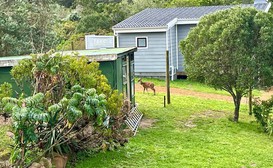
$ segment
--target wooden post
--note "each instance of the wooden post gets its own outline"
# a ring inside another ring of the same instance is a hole
[[[250,87],[249,92],[249,103],[248,101],[249,105],[249,115],[252,115],[252,96],[253,98],[252,91],[252,87]]]
[[[131,101],[129,102],[133,101],[131,99],[131,86],[130,75],[129,71],[130,73],[130,66],[129,68],[130,64],[129,57],[128,54],[126,57],[125,55],[126,61],[126,69],[127,73],[126,71],[127,77],[126,75],[127,80],[126,78],[127,82],[127,96],[128,94],[127,98]]]
[[[164,107],[166,107],[166,96],[164,96]]]
[[[71,45],[71,50],[74,50],[74,44],[72,40]]]
[[[169,65],[169,52],[170,51],[166,50],[166,81],[167,95],[167,104],[170,104],[170,80]]]

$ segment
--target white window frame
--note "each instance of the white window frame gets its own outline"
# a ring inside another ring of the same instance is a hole
[[[135,43],[137,48],[140,49],[147,49],[148,47],[148,37],[146,36],[139,36],[135,38]],[[146,47],[138,47],[138,39],[146,39]]]

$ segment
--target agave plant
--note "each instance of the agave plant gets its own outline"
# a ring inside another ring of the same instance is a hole
[[[4,98],[3,105],[13,107],[11,108],[6,108],[12,112],[13,126],[15,137],[15,147],[12,156],[15,156],[12,159],[17,165],[26,164],[26,157],[30,150],[37,149],[42,149],[43,153],[48,154],[55,152],[62,154],[64,154],[70,151],[70,147],[74,142],[76,134],[79,130],[75,128],[77,125],[79,120],[86,120],[94,125],[102,126],[104,121],[107,117],[106,108],[106,100],[103,94],[98,95],[95,88],[85,89],[78,85],[72,87],[71,91],[57,103],[47,107],[47,105],[44,93],[38,93],[30,97],[20,100],[13,98]]]

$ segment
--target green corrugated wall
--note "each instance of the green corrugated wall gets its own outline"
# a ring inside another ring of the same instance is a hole
[[[15,96],[19,93],[21,93],[21,91],[17,85],[15,81],[16,80],[13,80],[11,75],[10,72],[10,71],[12,67],[0,67],[0,84],[3,84],[5,82],[11,83],[13,88],[13,96]],[[23,88],[28,92],[26,93],[30,93],[30,89],[28,88]]]
[[[107,77],[108,81],[112,88],[113,89],[117,89],[117,75],[115,70],[116,68],[115,62],[113,61],[108,61],[106,62],[100,62],[100,67],[99,67],[103,74]]]

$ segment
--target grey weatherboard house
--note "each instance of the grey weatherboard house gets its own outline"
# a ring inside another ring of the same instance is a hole
[[[117,38],[117,47],[138,47],[138,50],[135,54],[135,75],[138,76],[161,77],[165,77],[165,72],[166,60],[165,56],[166,50],[169,50],[170,60],[170,74],[172,79],[176,79],[177,75],[185,75],[183,64],[183,57],[179,48],[179,42],[186,37],[191,28],[197,25],[202,16],[221,10],[229,9],[236,6],[234,5],[227,6],[214,6],[192,7],[170,8],[149,8],[142,11],[117,24],[112,28]],[[272,4],[267,2],[267,0],[255,0],[254,4],[246,4],[238,5],[244,8],[247,7],[254,7],[259,10],[266,12],[268,12]]]

